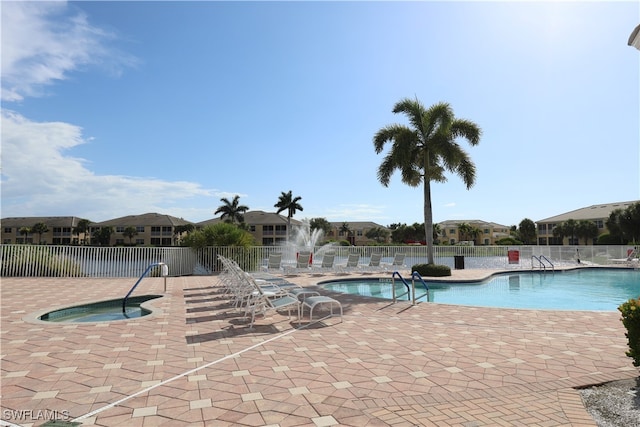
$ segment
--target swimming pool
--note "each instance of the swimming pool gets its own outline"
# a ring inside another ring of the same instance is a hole
[[[429,302],[490,307],[536,309],[615,311],[619,305],[631,298],[640,298],[640,271],[627,269],[588,268],[553,272],[516,272],[502,273],[480,282],[457,283],[430,281],[425,280],[429,288]],[[370,278],[322,282],[318,284],[331,291],[388,299],[392,299],[391,278]],[[396,294],[406,293],[406,287],[401,281],[395,280]],[[416,281],[416,294],[420,295],[425,293],[423,285]],[[422,297],[418,301],[426,302],[428,297]]]

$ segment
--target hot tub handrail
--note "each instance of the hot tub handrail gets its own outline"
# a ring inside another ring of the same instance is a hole
[[[123,299],[122,308],[123,313],[127,312],[126,311],[126,304],[127,300],[141,281],[153,267],[162,266],[162,276],[166,277],[168,274],[168,266],[163,262],[157,262],[149,265],[139,278],[137,281]]]

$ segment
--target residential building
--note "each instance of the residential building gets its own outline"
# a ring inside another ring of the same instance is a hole
[[[96,232],[103,227],[112,227],[113,232],[110,238],[109,246],[130,245],[143,246],[141,245],[162,246],[178,246],[181,234],[177,232],[176,227],[194,223],[179,218],[168,215],[156,213],[146,213],[141,215],[132,215],[91,224],[90,227],[92,234]],[[125,230],[129,227],[134,227],[137,234],[131,237],[126,235]]]
[[[538,233],[538,245],[561,245],[565,244],[574,245],[580,244],[575,237],[566,237],[561,240],[553,235],[553,229],[571,218],[576,221],[585,220],[594,222],[598,229],[598,236],[607,233],[606,222],[612,212],[617,209],[623,210],[640,201],[636,201],[620,202],[594,205],[578,209],[548,218],[536,221]],[[589,244],[594,244],[598,241],[596,236]]]
[[[339,241],[344,240],[348,241],[351,245],[360,246],[377,243],[376,240],[366,237],[366,234],[373,229],[380,228],[389,232],[388,238],[380,243],[386,243],[390,242],[390,237],[391,231],[386,227],[374,222],[363,221],[361,222],[331,222],[331,229],[325,237],[325,240]],[[347,231],[343,230],[345,224],[349,230]]]
[[[74,230],[78,223],[82,218],[71,216],[55,216],[51,217],[10,217],[1,219],[2,233],[2,244],[48,244],[65,245],[76,244],[84,239],[85,235],[74,235]],[[45,224],[47,231],[40,234],[32,232],[24,233],[25,229],[30,229],[38,223]]]
[[[287,230],[288,224],[287,217],[282,215],[258,210],[244,212],[244,221],[247,226],[247,230],[252,234],[257,244],[268,246],[278,245],[287,241]],[[218,223],[224,221],[220,218],[215,218],[209,220],[203,221],[196,224],[197,227],[203,227],[209,225]],[[302,224],[300,221],[291,218],[291,228]]]
[[[447,243],[452,245],[465,243],[471,245],[495,245],[496,241],[510,236],[510,226],[479,220],[448,220],[438,223],[440,228],[440,235],[442,238],[442,243]],[[476,235],[465,235],[461,233],[459,228],[461,224],[466,224],[476,229],[478,234]]]

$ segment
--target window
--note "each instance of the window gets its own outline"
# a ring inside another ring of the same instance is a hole
[[[546,234],[547,225],[545,224],[538,224],[538,231],[543,234]]]
[[[4,233],[10,233],[12,232],[12,228],[10,227],[5,227],[4,229]]]
[[[274,233],[274,226],[272,225],[262,225],[263,235],[273,235]]]
[[[144,245],[144,239],[136,239],[135,244],[138,245]]]
[[[162,235],[171,235],[173,234],[171,226],[163,226],[162,229]]]
[[[604,228],[604,224],[603,220],[596,220],[594,221],[598,229],[602,229]]]
[[[145,231],[145,227],[143,226],[136,226],[136,231],[139,233],[144,233]]]
[[[124,243],[124,239],[116,239],[115,244],[118,245],[124,245],[125,241]]]
[[[161,239],[159,238],[151,238],[151,245],[158,246],[162,245],[161,244]]]
[[[157,236],[161,234],[161,227],[157,226],[152,226],[151,229],[151,235],[153,236]]]
[[[123,233],[125,229],[125,227],[123,226],[116,226],[115,232],[118,233]]]
[[[170,238],[162,238],[162,245],[165,246],[171,246],[172,243],[172,239]]]
[[[255,232],[256,230],[256,229],[255,225],[250,225],[249,227],[249,231],[251,232]]]
[[[287,230],[287,226],[285,225],[276,225],[275,228],[275,234],[278,236],[286,236]]]
[[[456,229],[450,229],[449,232],[449,234],[456,234]]]

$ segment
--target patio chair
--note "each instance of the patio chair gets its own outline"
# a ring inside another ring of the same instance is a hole
[[[256,314],[260,313],[266,316],[266,313],[271,310],[277,311],[287,308],[289,318],[291,318],[291,309],[294,308],[297,310],[297,318],[299,324],[300,318],[301,303],[298,296],[288,293],[281,293],[274,295],[270,292],[264,290],[255,282],[251,276],[247,275],[247,280],[254,285],[253,287],[254,291],[247,301],[245,312],[245,318],[250,311],[251,319],[249,329],[252,329],[255,322]]]
[[[351,271],[357,270],[359,264],[360,254],[358,253],[350,253],[345,264],[339,265],[337,267],[339,271],[343,273],[347,273]]]
[[[296,263],[294,267],[289,267],[285,269],[286,273],[290,275],[293,274],[300,273],[309,272],[311,267],[311,259],[312,255],[311,251],[300,251],[297,255]]]
[[[363,270],[367,272],[375,272],[381,270],[381,264],[382,254],[378,253],[372,253],[370,257],[369,263],[362,266]]]
[[[396,253],[392,262],[390,263],[381,263],[382,268],[386,271],[390,269],[397,269],[400,267],[406,267],[404,263],[405,257],[406,255],[403,253]]]
[[[268,260],[267,265],[263,267],[263,271],[271,273],[282,273],[281,261],[282,263],[282,253],[270,253]]]
[[[312,266],[312,273],[319,275],[332,271],[334,268],[335,256],[335,252],[327,252],[323,255],[321,264],[318,266]]]
[[[637,252],[635,248],[633,249],[629,249],[628,251],[628,255],[626,258],[614,259],[609,259],[609,263],[614,264],[626,264],[629,266],[633,266],[635,263],[636,265],[640,264],[640,260],[635,256],[637,256]]]

